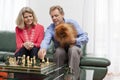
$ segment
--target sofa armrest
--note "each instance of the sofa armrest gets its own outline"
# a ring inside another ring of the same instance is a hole
[[[108,70],[108,68],[106,68],[110,65],[110,61],[109,60],[105,58],[91,57],[83,56],[81,59],[80,63],[80,67],[83,71],[88,70],[93,70],[94,72],[93,76],[93,80],[103,80],[103,79],[105,76]],[[84,73],[84,77],[86,74],[87,73]],[[86,80],[85,78],[84,80]],[[82,78],[82,80],[83,80],[83,79]]]
[[[0,62],[5,62],[7,60],[7,56],[14,57],[14,53],[12,52],[0,51]]]
[[[100,67],[106,67],[110,65],[110,61],[108,59],[102,58],[100,58],[96,57],[98,58],[94,57],[85,57],[85,56],[81,58],[80,66],[87,66]]]

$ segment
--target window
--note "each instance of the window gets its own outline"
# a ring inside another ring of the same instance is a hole
[[[0,32],[1,30],[14,31],[15,30],[16,24],[15,25],[16,18],[21,8],[28,5],[28,1],[30,0],[11,0],[13,1],[9,0],[0,0]]]

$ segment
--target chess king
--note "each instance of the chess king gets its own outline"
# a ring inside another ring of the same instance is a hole
[[[69,23],[63,23],[61,24],[57,26],[56,25],[55,32],[55,38],[60,44],[60,46],[64,48],[64,47],[68,47],[69,45],[69,47],[75,44],[75,43],[70,42],[73,40],[71,39],[75,39],[77,37],[77,33],[76,29],[75,29],[73,24]]]

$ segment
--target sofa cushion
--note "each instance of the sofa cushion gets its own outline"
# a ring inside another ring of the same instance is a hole
[[[0,51],[9,51],[14,52],[16,48],[15,34],[15,32],[4,31],[0,31]]]

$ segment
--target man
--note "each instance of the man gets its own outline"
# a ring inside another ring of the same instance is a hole
[[[50,9],[49,13],[53,22],[53,23],[50,24],[46,31],[44,39],[42,42],[41,46],[40,46],[41,48],[38,53],[38,57],[41,59],[45,59],[44,58],[46,54],[46,52],[50,44],[50,41],[53,40],[55,48],[54,59],[55,63],[56,61],[57,66],[61,66],[67,63],[73,73],[75,77],[75,80],[79,80],[80,78],[79,66],[81,54],[81,49],[79,48],[83,47],[81,46],[87,43],[88,42],[88,38],[86,33],[84,32],[83,31],[80,27],[78,23],[76,21],[69,19],[65,19],[64,16],[64,12],[62,8],[63,7],[56,5],[58,6],[52,6]],[[74,26],[77,31],[77,38],[73,38],[70,42],[75,44],[75,45],[71,47],[67,47],[67,51],[66,48],[61,47],[58,41],[56,41],[55,36],[55,27],[60,24],[62,24],[63,23],[70,23],[74,25]]]

